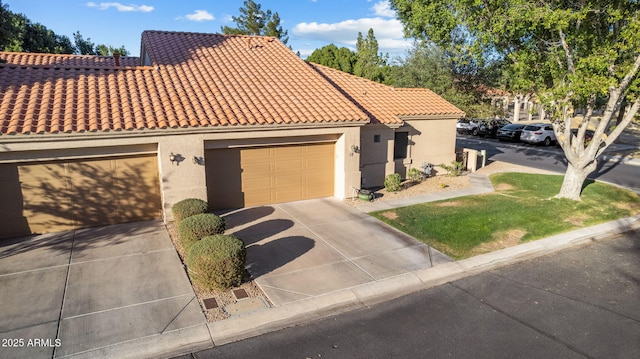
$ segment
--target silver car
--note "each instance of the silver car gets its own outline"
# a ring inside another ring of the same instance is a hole
[[[550,145],[556,141],[555,133],[551,124],[537,123],[539,124],[533,124],[527,125],[523,130],[520,139],[523,142],[533,144],[537,144],[542,143],[546,146]]]

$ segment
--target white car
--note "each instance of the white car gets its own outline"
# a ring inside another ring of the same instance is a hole
[[[539,124],[531,124],[526,126],[523,130],[519,139],[523,142],[533,144],[543,143],[546,147],[557,141],[556,140],[555,134],[551,124],[537,123]]]
[[[471,134],[475,136],[478,135],[479,120],[475,118],[470,119],[466,118],[463,118],[458,120],[456,127],[458,133],[461,134]]]

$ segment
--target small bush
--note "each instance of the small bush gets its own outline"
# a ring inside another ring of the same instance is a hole
[[[230,288],[239,286],[242,282],[245,271],[246,255],[246,250],[243,242],[235,236],[227,235],[215,235],[205,237],[193,244],[188,253],[187,260],[187,266],[192,280],[204,289],[209,290],[213,289],[226,290]]]
[[[208,213],[204,213],[191,216],[181,221],[178,227],[178,237],[186,254],[189,251],[191,246],[196,242],[207,236],[224,233],[226,226],[224,220],[215,214]]]
[[[202,200],[194,198],[188,198],[174,204],[171,209],[173,214],[176,226],[178,226],[183,219],[193,216],[193,215],[205,213],[208,211],[208,203]]]
[[[385,177],[384,184],[386,190],[390,192],[396,192],[401,190],[401,182],[402,180],[400,174],[396,173],[392,174],[390,174]]]
[[[423,172],[416,168],[410,168],[408,172],[407,177],[410,181],[416,183],[420,182],[424,180],[424,172]]]
[[[450,176],[460,176],[463,172],[463,162],[453,161],[452,161],[450,167],[449,165],[441,164],[440,166],[448,172]]]

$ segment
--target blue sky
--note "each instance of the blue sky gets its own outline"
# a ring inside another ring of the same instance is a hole
[[[141,32],[145,30],[159,30],[218,33],[223,25],[234,25],[230,17],[239,15],[239,8],[243,6],[243,0],[161,0],[90,1],[76,0],[2,0],[12,12],[23,13],[34,22],[39,22],[60,35],[68,35],[72,40],[72,35],[76,30],[96,44],[105,44],[118,47],[123,45],[134,56],[139,56]],[[413,42],[403,38],[403,28],[386,0],[264,0],[256,2],[262,5],[262,9],[280,13],[283,27],[289,31],[289,45],[305,59],[313,50],[332,43],[354,49],[358,31],[365,34],[372,27],[380,46],[380,52],[388,53],[392,56],[403,55]]]

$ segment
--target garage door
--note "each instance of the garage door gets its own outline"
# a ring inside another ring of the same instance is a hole
[[[54,232],[72,229],[161,218],[162,214],[157,159],[156,155],[145,155],[100,159],[44,162],[20,164],[0,164],[0,197],[7,200],[0,210],[0,238],[20,236],[38,233]]]
[[[205,155],[209,204],[216,209],[238,208],[291,201],[332,196],[334,179],[334,143],[315,144],[207,150]]]

